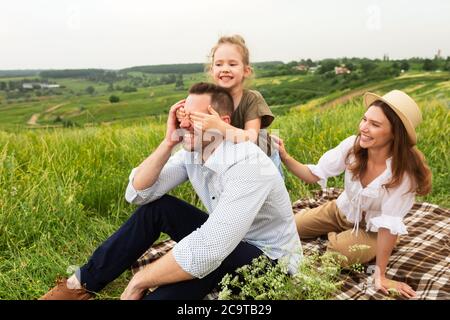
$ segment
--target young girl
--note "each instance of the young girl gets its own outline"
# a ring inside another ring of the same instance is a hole
[[[313,238],[324,234],[328,235],[328,250],[336,251],[347,257],[347,264],[366,263],[376,257],[376,287],[386,293],[391,288],[395,288],[405,297],[414,297],[415,291],[405,283],[389,280],[385,276],[386,268],[392,251],[399,235],[408,233],[402,220],[414,204],[415,194],[424,195],[431,191],[431,173],[425,162],[423,154],[415,147],[416,141],[415,127],[421,122],[421,113],[413,99],[401,91],[395,90],[381,97],[371,93],[365,93],[364,100],[367,110],[359,124],[359,133],[344,140],[336,147],[323,155],[317,165],[304,165],[292,158],[286,151],[282,140],[274,136],[278,144],[281,158],[286,167],[298,177],[308,183],[318,182],[325,188],[327,178],[339,175],[345,171],[345,189],[338,199],[299,214],[295,217],[298,231],[301,238]]]
[[[195,122],[204,131],[214,128],[218,128],[226,139],[237,142],[250,140],[258,144],[264,152],[269,155],[281,171],[281,163],[277,159],[279,155],[276,149],[271,148],[270,139],[265,129],[273,122],[274,116],[263,97],[260,93],[254,90],[248,90],[244,88],[244,81],[251,76],[253,71],[250,65],[249,56],[249,51],[243,38],[238,35],[221,37],[211,51],[211,62],[208,68],[208,72],[215,84],[229,89],[234,101],[234,112],[231,119],[231,125],[222,121],[217,113],[211,107],[209,110],[210,114],[198,113],[193,113],[189,115],[190,119]],[[187,116],[181,107],[177,113],[177,118],[180,120]]]

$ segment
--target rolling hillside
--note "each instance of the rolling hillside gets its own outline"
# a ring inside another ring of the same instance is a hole
[[[153,112],[162,115],[168,106],[183,96],[184,92],[176,92],[172,86],[160,86],[123,95],[123,104],[109,105],[101,87],[96,87],[100,95],[68,99],[63,96],[50,97],[31,103],[0,105],[0,125],[8,130],[0,130],[0,299],[36,299],[52,285],[56,276],[65,276],[73,267],[85,263],[89,254],[129,216],[134,207],[124,201],[124,192],[130,170],[137,165],[158,145],[164,135],[165,117],[144,118]],[[282,109],[271,128],[279,132],[291,154],[304,163],[315,163],[324,152],[355,132],[364,110],[361,101],[361,93],[365,91],[385,92],[394,88],[405,90],[417,100],[423,112],[424,121],[418,129],[419,147],[424,153],[433,172],[433,192],[428,196],[417,200],[431,202],[450,208],[448,167],[450,151],[449,138],[450,134],[449,117],[450,83],[448,74],[439,73],[409,75],[311,99],[307,103],[282,106],[272,105],[274,109]],[[282,76],[254,80],[254,86],[261,88],[271,86],[280,88],[301,83],[305,79],[298,76]],[[319,186],[304,184],[290,174],[286,175],[286,184],[292,200],[308,195]],[[117,299],[130,278],[130,273],[126,273],[105,289],[98,299]],[[41,127],[53,123],[56,115],[80,123],[81,127],[59,129],[23,130],[29,127]],[[187,183],[173,190],[173,194],[199,206],[198,198]],[[330,186],[342,186],[342,177],[328,181]],[[26,124],[33,115],[37,115],[36,124]],[[76,86],[77,82],[73,80],[67,86]],[[108,126],[97,124],[111,122]]]

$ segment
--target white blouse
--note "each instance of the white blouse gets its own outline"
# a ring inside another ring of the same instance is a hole
[[[345,163],[346,156],[353,146],[356,139],[355,134],[345,139],[336,147],[326,152],[320,159],[317,165],[307,165],[313,174],[322,179],[318,182],[323,189],[327,186],[327,178],[339,175],[345,170],[345,184],[344,191],[338,198],[336,203],[338,208],[343,212],[349,222],[355,223],[353,231],[358,231],[360,222],[362,218],[362,212],[365,212],[366,231],[377,232],[379,228],[386,228],[390,230],[391,234],[395,235],[408,234],[407,229],[402,220],[412,207],[415,200],[415,193],[409,191],[411,180],[406,173],[402,179],[401,184],[394,188],[387,189],[382,185],[387,183],[392,178],[391,163],[391,158],[386,160],[386,170],[372,181],[369,185],[364,188],[359,179],[353,180],[353,175]]]

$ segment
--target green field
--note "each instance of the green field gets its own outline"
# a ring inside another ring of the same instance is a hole
[[[140,88],[134,93],[120,94],[122,102],[112,105],[107,101],[106,87],[96,86],[97,96],[50,96],[34,102],[1,103],[0,109],[0,157],[0,299],[35,299],[48,290],[57,276],[65,276],[67,268],[85,263],[90,253],[117,228],[135,208],[124,201],[124,192],[130,170],[152,152],[164,135],[165,113],[170,105],[186,95],[183,91],[175,91],[172,85]],[[352,96],[352,92],[367,90],[383,93],[394,88],[403,89],[417,99],[425,119],[418,129],[419,147],[424,153],[433,172],[433,192],[428,196],[417,200],[430,202],[450,208],[448,164],[450,151],[449,138],[450,81],[448,72],[409,75],[315,98],[302,105],[282,104],[272,106],[282,109],[271,128],[279,131],[290,153],[304,163],[316,162],[321,154],[355,132],[363,111],[361,95]],[[255,79],[253,85],[257,88],[285,88],[289,90],[306,80],[301,76],[277,76],[279,77]],[[306,185],[287,173],[286,184],[293,201],[318,189],[317,185]],[[100,299],[117,299],[132,275],[127,272],[100,295]],[[185,184],[171,193],[200,206],[198,199],[190,186]],[[54,118],[59,115],[82,126],[72,128],[41,128],[46,125],[55,125]],[[86,81],[81,84],[74,80],[66,80],[65,85],[76,91],[85,89]],[[27,126],[26,123],[35,112],[41,115],[36,126]],[[329,185],[342,186],[342,178],[330,179]],[[186,86],[202,77],[198,75],[184,81]],[[58,104],[64,104],[50,113],[45,111]],[[26,127],[36,127],[41,129],[31,131]]]
[[[109,90],[107,84],[102,82],[96,82],[84,79],[53,79],[64,88],[55,90],[52,95],[36,96],[31,91],[22,93],[20,97],[15,99],[7,99],[5,91],[0,91],[0,130],[17,131],[26,128],[35,129],[74,126],[80,127],[107,124],[114,122],[141,120],[146,119],[150,121],[156,116],[164,116],[173,103],[185,97],[188,88],[195,82],[208,80],[204,73],[200,73],[184,75],[184,90],[176,90],[173,84],[139,87],[135,87],[137,92],[125,92],[121,90]],[[410,88],[427,94],[434,89],[436,95],[441,95],[449,88],[445,86],[449,79],[449,72],[443,72],[422,73],[411,72],[397,78],[394,83],[392,79],[362,82],[343,82],[342,78],[325,79],[316,75],[286,75],[260,78],[256,77],[249,82],[249,86],[261,92],[276,115],[286,114],[290,108],[312,101],[318,101],[322,105],[334,100],[346,94],[368,89],[372,90],[387,91],[392,88]],[[132,85],[135,78],[142,74],[138,72],[133,72],[127,78],[114,83],[114,88],[123,88]],[[120,103],[111,103],[108,98],[112,95],[120,96]],[[86,91],[88,87],[94,88],[95,92],[89,95]],[[5,78],[11,80],[19,80],[19,78]],[[4,77],[0,80],[6,81]]]

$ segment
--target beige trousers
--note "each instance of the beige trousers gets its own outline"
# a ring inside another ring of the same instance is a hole
[[[342,265],[346,266],[358,263],[365,263],[370,261],[376,257],[377,232],[365,232],[366,225],[364,220],[360,222],[358,233],[351,233],[354,225],[346,219],[346,218],[336,205],[336,200],[332,200],[316,208],[306,210],[295,215],[295,219],[300,238],[304,239],[313,238],[326,234],[328,235],[328,241],[327,250],[338,252],[347,257],[347,262]]]

